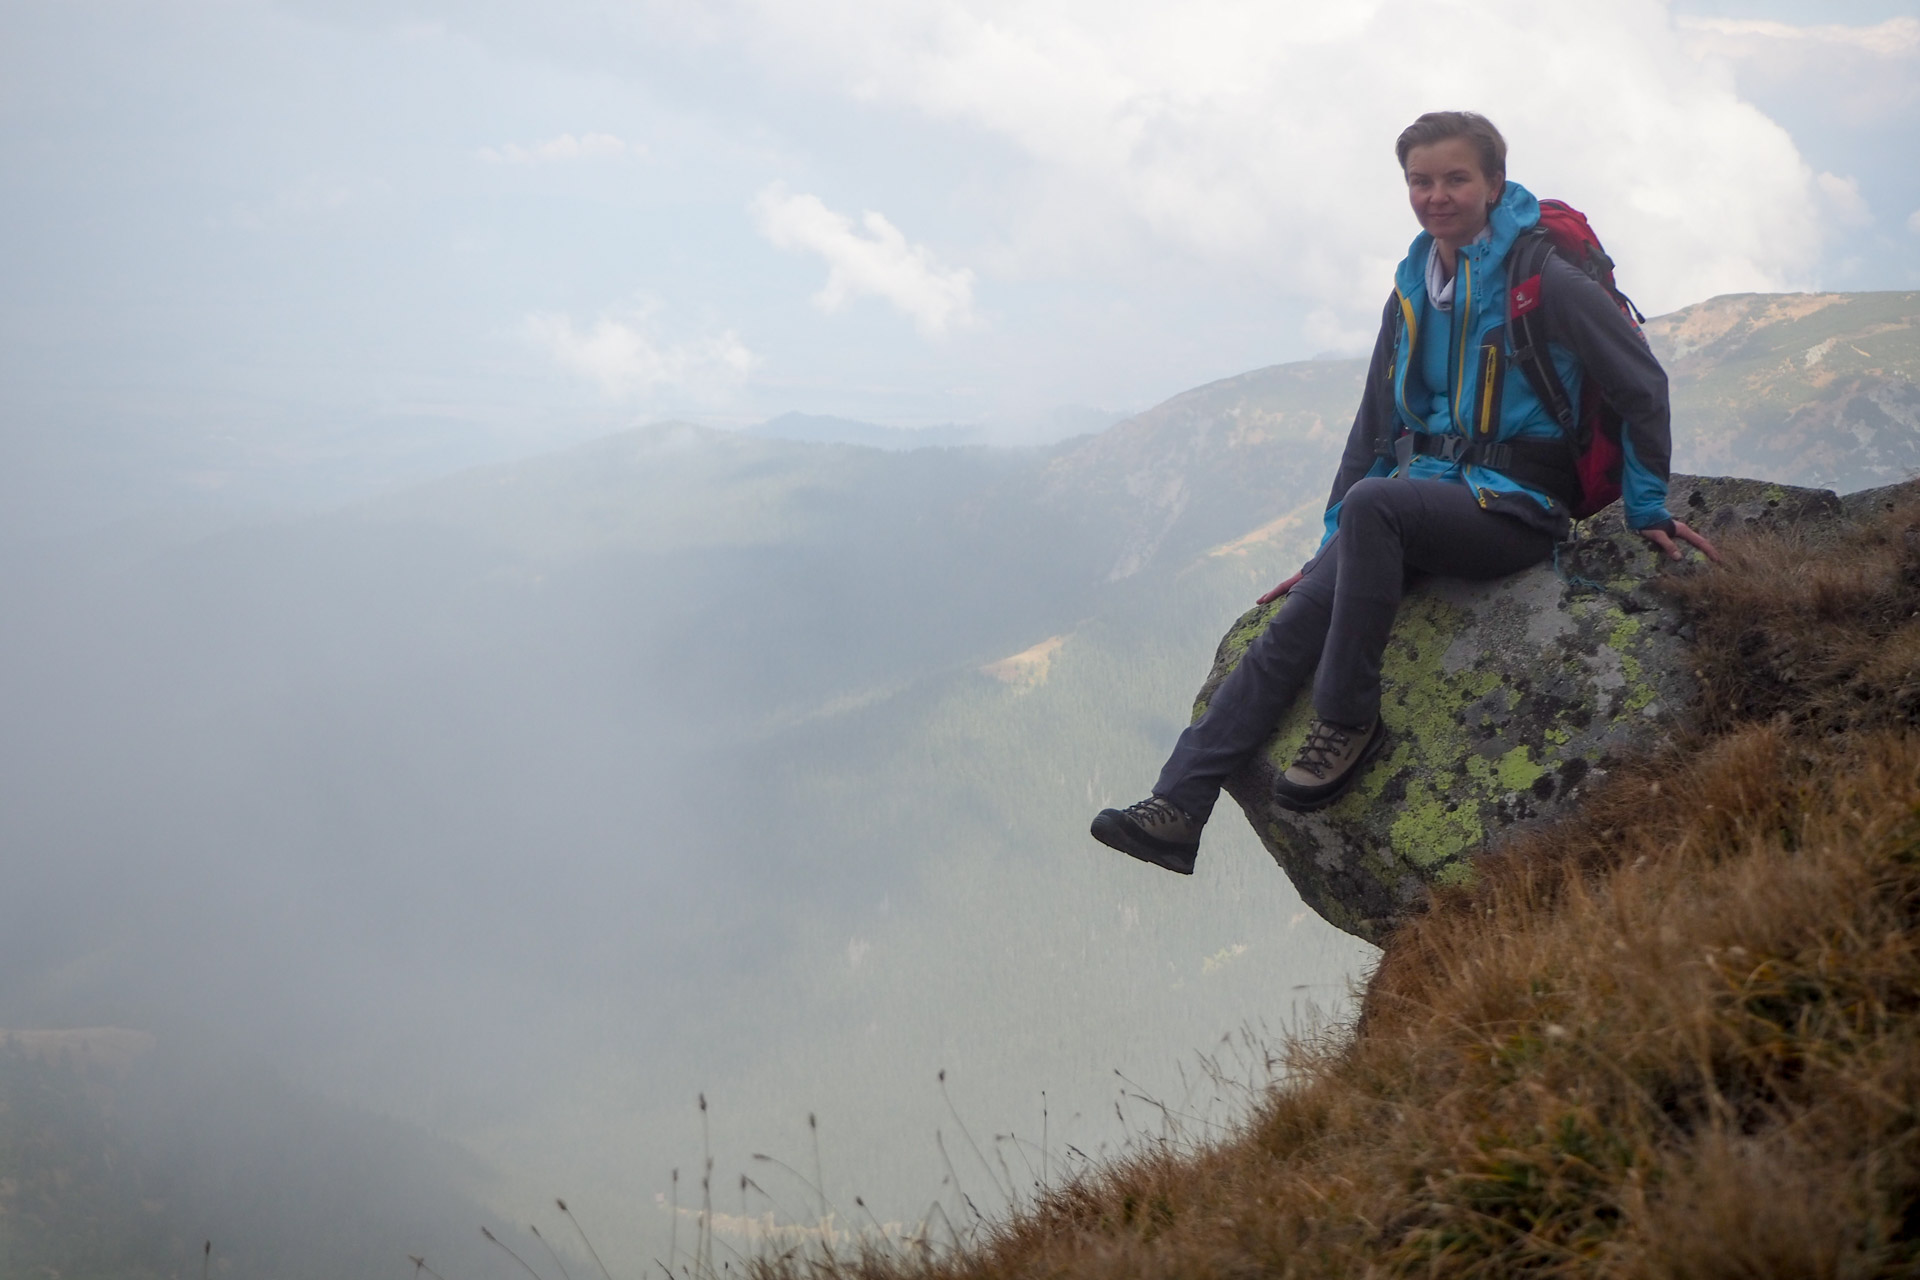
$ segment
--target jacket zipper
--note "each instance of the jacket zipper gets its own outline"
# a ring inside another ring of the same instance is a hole
[[[1455,430],[1464,438],[1470,440],[1474,437],[1468,426],[1462,421],[1461,410],[1466,388],[1469,345],[1465,336],[1473,324],[1473,287],[1471,261],[1464,249],[1457,256],[1456,293],[1451,334],[1449,369],[1450,387],[1450,412]],[[1470,468],[1463,460],[1460,464],[1462,478],[1480,507],[1486,508],[1487,494],[1483,488],[1473,483]]]
[[[1457,256],[1457,274],[1456,303],[1453,310],[1456,323],[1451,326],[1450,379],[1454,384],[1450,389],[1451,413],[1455,430],[1469,439],[1471,434],[1461,417],[1461,404],[1467,378],[1467,344],[1464,337],[1466,330],[1472,326],[1472,286],[1470,261],[1464,250]]]

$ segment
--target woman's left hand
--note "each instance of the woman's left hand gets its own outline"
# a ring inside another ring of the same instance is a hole
[[[1684,556],[1681,547],[1675,543],[1674,536],[1698,549],[1712,562],[1719,563],[1721,558],[1714,544],[1702,534],[1692,529],[1683,521],[1676,518],[1673,522],[1674,535],[1670,536],[1663,530],[1650,528],[1639,530],[1640,534],[1651,542],[1671,560],[1679,560]]]
[[[1258,598],[1258,605],[1266,605],[1286,594],[1296,585],[1300,582],[1304,575],[1297,572]]]

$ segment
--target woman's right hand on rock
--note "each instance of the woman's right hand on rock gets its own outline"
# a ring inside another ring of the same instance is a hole
[[[1698,549],[1712,562],[1719,563],[1721,558],[1714,544],[1704,535],[1692,529],[1683,521],[1675,519],[1673,523],[1673,535],[1669,536],[1664,530],[1656,528],[1639,530],[1640,534],[1654,544],[1668,559],[1677,561],[1683,558],[1683,549],[1676,543],[1675,538]]]
[[[1286,594],[1301,580],[1303,574],[1298,572],[1280,583],[1259,598],[1257,604],[1265,605]]]

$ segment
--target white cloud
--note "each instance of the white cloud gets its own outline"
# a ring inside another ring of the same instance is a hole
[[[860,222],[867,235],[860,234],[847,216],[830,210],[815,195],[791,194],[778,182],[761,191],[752,205],[762,234],[779,249],[812,251],[824,258],[830,269],[826,283],[813,300],[823,311],[835,312],[856,296],[875,296],[887,301],[913,320],[923,335],[939,336],[951,327],[972,324],[973,271],[965,268],[950,269],[939,264],[924,245],[913,244],[879,212],[865,211]]]
[[[1916,209],[1906,220],[1907,229],[1917,235],[1920,235],[1920,209]]]
[[[1841,225],[1850,228],[1861,228],[1871,225],[1874,220],[1870,208],[1861,193],[1857,179],[1850,177],[1843,178],[1829,172],[1821,172],[1816,179],[1816,183],[1832,214]]]
[[[1377,326],[1366,324],[1364,316],[1359,323],[1327,307],[1318,307],[1306,316],[1303,333],[1316,355],[1354,356],[1371,354],[1377,335]],[[1384,284],[1381,290],[1383,296],[1386,291]]]
[[[1682,29],[1739,41],[1771,41],[1818,45],[1838,45],[1882,55],[1895,56],[1920,51],[1920,18],[1896,17],[1872,26],[1852,26],[1833,24],[1799,26],[1777,21],[1704,17],[1681,17],[1676,21]]]
[[[899,108],[1000,141],[1025,161],[1025,174],[995,191],[1012,244],[989,260],[1010,273],[1116,269],[1141,255],[1187,255],[1210,271],[1262,282],[1271,293],[1332,314],[1315,322],[1322,333],[1364,327],[1385,294],[1385,269],[1416,231],[1391,154],[1394,136],[1421,110],[1466,105],[1487,112],[1509,132],[1514,178],[1589,212],[1642,304],[1660,311],[1724,292],[1808,286],[1821,258],[1824,198],[1788,133],[1738,94],[1729,66],[1692,48],[1661,3],[1561,7],[1523,0],[1437,5],[1424,0],[1370,0],[1311,8],[1252,0],[1194,0],[1176,8],[1143,0],[825,0],[802,10],[779,0],[731,0],[732,36],[782,72],[883,109]],[[1461,83],[1455,64],[1430,52],[1457,44],[1462,20],[1471,20],[1476,61],[1527,72]],[[828,228],[820,235],[844,246],[858,237]]]
[[[644,155],[644,144],[630,143],[613,134],[590,132],[577,137],[570,133],[564,133],[554,138],[527,146],[511,143],[479,149],[478,157],[490,163],[513,164],[529,164],[608,159]]]
[[[275,227],[322,222],[364,207],[373,199],[385,195],[386,185],[376,179],[354,178],[336,174],[310,174],[278,190],[269,200],[235,206],[224,221],[228,225],[254,231]]]
[[[1888,130],[1903,141],[1886,140],[1901,151],[1911,151],[1912,123],[1920,112],[1920,19],[1905,16],[1870,26],[1816,25],[1798,26],[1776,21],[1695,18],[1678,20],[1682,43],[1704,60],[1722,60],[1738,70],[1741,86],[1768,101],[1799,101],[1801,118],[1825,119],[1844,131]]]
[[[602,316],[585,330],[577,329],[570,316],[537,312],[523,322],[526,339],[545,349],[563,369],[596,382],[605,394],[613,398],[644,397],[667,389],[709,398],[741,383],[759,361],[731,330],[687,342],[663,343],[651,330],[650,316],[644,312],[626,317]]]

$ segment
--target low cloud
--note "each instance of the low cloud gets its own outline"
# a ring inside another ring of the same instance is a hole
[[[760,192],[753,206],[761,233],[778,249],[815,252],[829,264],[828,280],[813,300],[826,313],[839,310],[855,297],[869,296],[881,298],[912,319],[922,333],[933,338],[974,321],[972,306],[973,271],[942,266],[924,245],[912,244],[885,216],[873,210],[862,213],[861,224],[866,234],[856,230],[851,219],[826,207],[815,195],[791,194],[778,182]]]
[[[1776,21],[1715,18],[1681,18],[1676,25],[1684,44],[1705,63],[1720,61],[1737,70],[1741,85],[1767,96],[1795,100],[1843,130],[1892,130],[1887,144],[1911,151],[1912,123],[1920,109],[1920,18],[1900,17],[1872,25],[1853,26],[1830,24],[1800,26]]]
[[[1238,0],[1195,0],[1175,19],[1155,6],[1086,7],[1068,0],[838,0],[833,23],[768,0],[730,0],[735,36],[770,62],[875,108],[906,108],[943,127],[991,137],[1028,161],[1021,180],[1002,183],[1011,274],[1099,273],[1150,255],[1179,255],[1302,304],[1325,339],[1342,338],[1375,322],[1387,268],[1416,231],[1393,158],[1393,138],[1421,110],[1466,106],[1487,112],[1509,133],[1516,180],[1587,210],[1623,269],[1625,287],[1656,312],[1725,292],[1803,288],[1816,282],[1830,216],[1815,176],[1786,130],[1741,96],[1729,65],[1697,50],[1663,5],[1567,8],[1523,0],[1487,0],[1471,6],[1476,56],[1493,65],[1527,67],[1526,76],[1486,79],[1463,96],[1457,73],[1429,53],[1457,41],[1462,10],[1411,0],[1368,0],[1310,10]],[[763,229],[815,221],[813,238],[850,262],[861,239],[816,202],[778,192],[761,198]],[[822,304],[853,288],[845,269]]]
[[[1841,177],[1829,172],[1822,172],[1817,176],[1816,183],[1833,217],[1844,227],[1859,228],[1871,225],[1874,220],[1870,208],[1861,193],[1858,180],[1852,177]]]
[[[1908,230],[1917,235],[1920,235],[1920,209],[1917,209],[1906,218],[1906,226]]]
[[[373,200],[386,195],[386,185],[377,179],[315,172],[281,188],[269,199],[235,206],[225,218],[215,222],[258,232],[267,228],[321,222],[364,208]]]
[[[741,384],[759,360],[731,330],[689,341],[663,342],[654,332],[649,313],[626,316],[602,316],[586,328],[578,328],[570,316],[552,313],[533,313],[523,324],[524,337],[547,352],[562,369],[593,381],[611,398],[644,398],[663,391],[678,391],[709,399]]]
[[[590,132],[577,137],[570,133],[564,133],[554,138],[525,146],[513,143],[479,149],[478,157],[489,163],[519,165],[614,159],[644,155],[644,145],[630,143],[613,134]]]
[[[1699,17],[1680,17],[1676,23],[1681,29],[1719,37],[1731,41],[1792,43],[1806,45],[1839,45],[1876,54],[1896,56],[1920,51],[1920,18],[1898,17],[1870,26],[1852,26],[1836,24],[1801,26],[1770,20]]]

